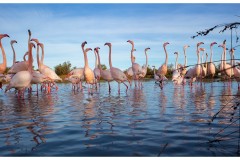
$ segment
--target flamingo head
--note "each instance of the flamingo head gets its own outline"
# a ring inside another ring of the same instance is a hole
[[[205,48],[199,48],[199,50],[204,52],[205,50]]]
[[[184,49],[186,49],[191,46],[188,45],[186,45],[185,44]]]
[[[217,47],[222,47],[223,49],[223,44],[221,44]]]
[[[178,52],[174,52],[174,54],[178,55]]]
[[[223,44],[226,44],[226,40],[225,41],[224,39]]]
[[[197,47],[198,47],[203,44],[205,44],[203,42],[199,42],[198,44],[197,42]]]
[[[13,43],[17,43],[17,41],[15,40],[11,40],[10,44],[12,45]]]
[[[34,43],[30,43],[30,47],[34,47],[35,49],[35,44]]]
[[[136,49],[133,49],[133,51],[136,51]]]
[[[165,42],[163,45],[163,47],[164,47],[169,44],[171,44],[169,42]]]
[[[4,38],[5,37],[9,37],[9,38],[11,37],[7,34],[0,34],[0,39]]]
[[[81,45],[82,48],[84,48],[84,47],[87,43],[85,40]]]
[[[31,32],[29,28],[28,31],[29,36],[31,36]]]
[[[43,47],[43,44],[41,43],[37,43],[37,46]]]
[[[148,47],[149,48],[145,48],[145,52],[151,49]]]
[[[132,40],[128,40],[127,42],[133,45],[134,45],[134,42]]]
[[[98,54],[98,49],[99,51],[100,47],[96,47],[95,49],[94,47],[94,52],[95,50]]]
[[[216,42],[212,42],[210,45],[211,47],[216,44],[218,44]]]
[[[103,45],[106,46],[106,45],[110,47],[111,45],[112,44],[108,42]]]
[[[92,49],[90,48],[86,48],[85,50],[86,54],[88,51],[92,51]]]
[[[151,66],[154,68],[155,68],[155,66]]]
[[[33,38],[29,41],[33,41],[38,44],[39,42],[39,40],[35,38]]]

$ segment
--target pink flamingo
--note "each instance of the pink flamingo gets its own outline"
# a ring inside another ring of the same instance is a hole
[[[7,61],[5,51],[2,45],[2,44],[1,40],[6,37],[9,37],[9,35],[5,34],[0,34],[0,46],[2,53],[3,59],[3,63],[0,63],[0,76],[3,77],[4,77],[3,73],[5,72],[7,65]],[[2,90],[2,78],[0,78],[0,87]]]
[[[88,51],[92,51],[92,50],[91,48],[87,48],[86,50],[85,48],[84,55],[84,65],[85,63],[84,68],[84,75],[86,82],[88,85],[88,93],[90,93],[92,94],[92,91],[90,92],[90,85],[92,85],[96,84],[94,73],[90,67],[89,66],[88,62],[87,53]]]
[[[96,81],[96,89],[97,87],[97,83],[98,83],[100,87],[100,71],[99,66],[97,53],[96,53],[94,48],[95,60],[95,66],[94,70],[93,70]]]
[[[163,46],[165,53],[166,58],[165,59],[165,63],[161,66],[159,68],[157,72],[157,74],[161,79],[161,77],[166,75],[167,73],[167,68],[168,58],[168,54],[166,50],[166,46],[170,43],[167,42],[163,44]]]
[[[123,83],[126,87],[126,93],[128,89],[128,86],[123,82],[128,81],[130,85],[130,81],[127,78],[125,74],[119,69],[112,66],[111,53],[111,47],[112,47],[111,43],[105,43],[105,46],[106,44],[109,48],[109,61],[110,71],[113,78],[118,84],[118,92],[120,95],[120,83]]]
[[[109,90],[110,93],[111,91],[111,89],[110,82],[114,80],[109,69],[105,70],[102,70],[102,69],[99,53],[99,49],[101,48],[97,47],[94,49],[94,53],[95,51],[98,57],[98,62],[100,70],[100,75],[102,78],[103,79],[108,82]]]
[[[147,73],[148,61],[147,51],[151,49],[148,47],[149,48],[145,48],[146,64],[142,66],[142,74],[140,76],[141,79],[145,77]],[[142,83],[141,81],[141,85],[142,87]]]
[[[185,76],[185,75],[187,71],[186,66],[187,66],[187,62],[186,49],[190,47],[189,45],[185,45],[183,48],[184,54],[184,65],[182,69],[181,70],[181,75],[184,76]]]
[[[71,76],[65,78],[65,80],[66,80],[72,83],[72,90],[76,91],[74,90],[77,88],[78,90],[78,85],[80,82],[81,81],[79,77],[75,75],[71,75]]]
[[[21,71],[16,73],[12,78],[10,82],[7,86],[5,90],[5,92],[6,92],[12,88],[14,88],[18,90],[18,98],[20,98],[22,96],[24,99],[24,91],[26,88],[31,86],[32,74],[32,56],[32,47],[36,48],[34,47],[36,46],[32,43],[29,43],[29,54],[28,63],[29,61],[28,71]]]
[[[239,86],[240,80],[240,69],[235,65],[234,50],[233,48],[230,50],[232,58],[233,69],[234,77],[238,84],[238,89],[240,89],[240,84]]]
[[[210,45],[210,53],[211,51],[210,58],[210,62],[208,64],[207,70],[207,74],[211,76],[212,81],[213,83],[213,78],[215,74],[216,70],[216,68],[213,62],[212,63],[213,52],[212,47],[216,44],[218,44],[216,42],[212,42]]]
[[[203,42],[199,42],[198,44],[197,42],[197,54],[198,58],[197,65],[195,65],[195,67],[189,69],[186,74],[185,76],[186,78],[190,78],[190,86],[192,86],[192,83],[197,80],[195,79],[198,78],[200,76],[201,72],[200,60],[199,49],[198,49],[200,45],[204,44]]]
[[[133,74],[133,78],[135,83],[135,87],[137,87],[136,82],[137,80],[138,82],[138,87],[140,87],[140,75],[141,75],[143,74],[142,69],[142,67],[137,63],[133,61],[133,56],[134,58],[133,54],[134,50],[134,42],[130,40],[126,41],[128,42],[132,45],[131,56],[132,68]]]

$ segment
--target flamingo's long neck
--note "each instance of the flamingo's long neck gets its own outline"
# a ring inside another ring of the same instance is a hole
[[[87,55],[87,53],[88,52],[84,51],[84,57],[85,67],[89,67]]]
[[[42,45],[41,47],[42,51],[42,55],[44,55],[44,46]],[[39,60],[39,65],[41,68],[41,65],[44,63]],[[37,58],[39,59],[39,57]]]
[[[212,46],[210,46],[211,55],[210,56],[210,61],[212,64],[212,54],[213,56]]]
[[[134,48],[134,44],[132,44],[131,57],[131,61],[133,65],[134,62],[133,56]]]
[[[3,48],[1,40],[0,41],[0,46],[2,53],[3,59],[3,63],[1,64],[5,67],[3,68],[6,68],[7,64],[6,56],[4,48]]]
[[[28,52],[26,52],[23,57],[23,60],[26,61],[26,57],[28,54]]]
[[[177,68],[177,64],[178,66],[177,62],[178,64],[178,54],[176,54],[176,55],[175,68],[176,70]]]
[[[96,51],[95,54],[95,68],[99,68],[98,57]]]
[[[224,57],[223,59],[224,55],[224,50],[223,48],[223,52],[221,56],[221,61],[220,70],[223,70],[223,63]]]
[[[167,65],[168,59],[168,55],[166,50],[166,46],[164,46],[164,49],[166,57],[165,61],[165,65]]]
[[[98,59],[98,61],[100,72],[102,72],[102,66],[101,65],[99,53],[95,51],[97,55]]]
[[[15,64],[16,60],[16,55],[15,50],[13,46],[13,42],[11,45],[11,47],[13,51],[13,66]]]
[[[155,76],[155,67],[153,67],[153,70]]]
[[[187,64],[186,51],[185,47],[184,49],[184,55],[185,57],[184,66],[188,65]]]
[[[38,68],[40,67],[41,61],[40,63],[39,52],[39,45],[37,45],[37,60]],[[42,51],[43,53],[43,50]]]
[[[201,58],[201,63],[202,67],[204,62],[203,61],[204,51]]]
[[[224,58],[223,65],[225,69],[226,66],[226,46],[224,44]]]
[[[207,70],[207,60],[208,56],[206,55],[205,66]]]
[[[29,45],[29,49],[27,50],[29,50],[28,57],[28,63],[29,63],[28,67],[28,71],[31,72],[32,72],[33,64],[32,50],[32,47],[33,46]]]
[[[197,46],[197,52],[198,60],[197,65],[200,65],[200,58],[199,51],[198,47],[200,46]]]
[[[148,58],[147,51],[145,51],[146,59],[146,68],[148,65]]]
[[[111,46],[109,46],[109,64],[110,68],[112,68],[112,64],[111,55]]]
[[[42,51],[41,62],[41,64],[43,64],[44,58],[44,48]]]

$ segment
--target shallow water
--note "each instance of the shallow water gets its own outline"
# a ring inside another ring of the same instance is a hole
[[[239,156],[239,133],[238,126],[239,122],[235,120],[239,115],[238,110],[234,110],[232,106],[239,102],[239,96],[228,96],[231,95],[239,95],[236,82],[230,87],[219,82],[215,82],[212,87],[210,83],[205,83],[201,86],[194,86],[192,89],[188,86],[175,86],[170,82],[161,90],[152,80],[143,82],[144,87],[142,90],[130,88],[127,94],[123,85],[121,87],[121,92],[118,96],[117,89],[117,84],[111,81],[112,93],[108,94],[108,87],[107,83],[101,83],[100,91],[98,91],[92,95],[87,94],[86,87],[83,92],[73,92],[71,89],[71,84],[59,84],[59,91],[54,91],[50,94],[40,93],[38,98],[34,92],[31,96],[26,93],[28,98],[24,100],[18,100],[13,91],[5,93],[0,90],[0,156]],[[221,129],[225,129],[215,137],[220,137],[226,135],[220,142],[208,143]],[[213,115],[219,111],[222,106],[225,106],[214,121],[210,125],[209,123]],[[231,118],[236,122],[230,126]]]

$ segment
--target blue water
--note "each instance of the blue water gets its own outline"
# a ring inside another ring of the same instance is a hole
[[[120,96],[117,92],[117,84],[111,81],[112,93],[108,94],[108,84],[103,82],[100,87],[100,91],[95,91],[94,95],[89,95],[86,88],[81,92],[73,92],[71,88],[71,84],[59,84],[59,91],[53,90],[51,94],[41,93],[37,97],[35,92],[30,95],[26,93],[26,100],[18,100],[13,90],[6,93],[0,90],[0,156],[239,156],[239,119],[238,109],[234,110],[232,106],[239,102],[239,96],[228,96],[240,94],[234,81],[230,87],[221,82],[207,83],[195,85],[192,89],[188,86],[175,86],[170,82],[166,84],[162,90],[151,80],[143,82],[144,87],[143,90],[130,88],[126,94],[123,84],[121,88]],[[220,142],[208,143],[224,127],[228,127],[216,136],[222,139]],[[212,123],[209,123],[213,115],[219,111],[224,106],[225,106]],[[231,117],[236,122],[231,125]]]

